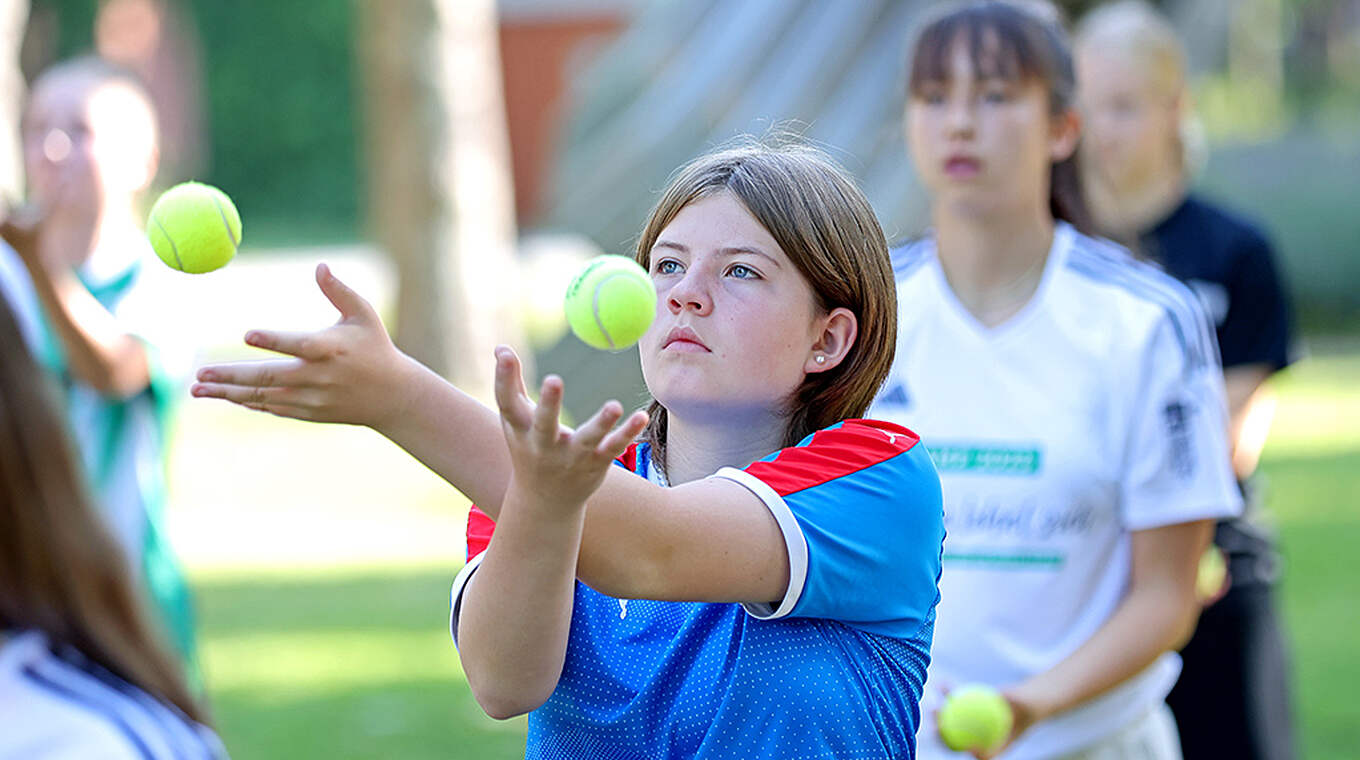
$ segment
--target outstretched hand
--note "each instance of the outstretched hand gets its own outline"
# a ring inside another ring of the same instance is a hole
[[[623,453],[630,442],[640,434],[648,420],[647,414],[639,409],[615,428],[624,413],[618,401],[608,401],[588,420],[575,430],[561,425],[559,420],[564,388],[561,377],[550,375],[544,379],[537,405],[527,395],[518,358],[511,348],[502,346],[496,349],[495,395],[513,467],[513,480],[522,488],[546,502],[578,505],[585,502],[603,481],[612,461]]]
[[[66,249],[58,250],[43,246],[43,233],[53,223],[53,212],[69,205],[74,186],[69,180],[48,189],[45,197],[20,203],[0,202],[0,236],[20,257],[33,273],[38,274],[50,269],[71,268],[83,261],[95,236],[95,220],[90,216],[77,223],[69,215],[61,222]]]
[[[319,288],[340,313],[339,321],[327,328],[312,332],[252,330],[245,337],[246,344],[284,354],[291,358],[203,366],[190,392],[196,397],[220,398],[254,410],[308,421],[359,424],[377,427],[405,412],[404,379],[419,365],[396,349],[373,306],[337,278],[324,263],[315,270]]]

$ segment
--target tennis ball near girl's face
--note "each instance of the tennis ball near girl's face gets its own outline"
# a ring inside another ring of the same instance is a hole
[[[236,208],[228,196],[217,188],[196,182],[187,182],[172,187],[160,196],[152,207],[147,224],[147,236],[159,258],[172,268],[189,273],[205,273],[222,267],[235,256],[241,237],[242,225]]]
[[[1013,715],[1009,704],[1001,694],[991,687],[983,685],[969,685],[952,691],[937,717],[939,733],[946,746],[955,751],[978,751],[989,752],[999,748],[1009,735],[1013,725]]]
[[[628,348],[638,341],[650,325],[655,315],[657,295],[654,285],[645,270],[631,259],[616,255],[603,255],[591,259],[569,285],[565,299],[565,308],[568,324],[577,337],[594,348],[618,351]]]

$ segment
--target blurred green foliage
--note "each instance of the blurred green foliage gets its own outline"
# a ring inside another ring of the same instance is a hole
[[[359,123],[351,2],[308,3],[303,13],[296,4],[256,0],[193,0],[192,9],[202,41],[212,152],[208,180],[233,194],[243,216],[257,225],[256,239],[314,243],[355,237],[362,194],[358,169],[356,136]]]
[[[179,0],[177,5],[198,37],[207,137],[206,173],[193,178],[219,186],[231,195],[247,223],[245,232],[248,248],[301,243],[312,244],[353,240],[360,234],[363,191],[359,143],[361,118],[353,27],[354,9],[350,2],[282,3],[266,0]],[[97,0],[33,0],[33,7],[54,10],[57,21],[56,55],[63,58],[91,51]],[[186,178],[164,177],[167,183]]]
[[[247,248],[353,241],[363,236],[364,179],[353,3],[348,2],[278,3],[265,0],[167,0],[180,6],[199,38],[208,136],[205,175],[194,178],[218,185],[232,195],[245,220]],[[1352,212],[1353,199],[1360,196],[1360,67],[1360,35],[1326,37],[1339,6],[1332,0],[1287,0],[1283,94],[1262,92],[1260,82],[1232,79],[1223,71],[1206,73],[1197,86],[1199,106],[1212,141],[1212,157],[1201,185],[1215,196],[1264,222],[1274,236],[1305,327],[1328,332],[1360,327],[1360,250],[1360,218]],[[59,21],[57,55],[64,57],[89,51],[97,0],[33,0],[33,8],[54,10]],[[1061,0],[1073,18],[1095,0]]]
[[[1270,141],[1219,145],[1214,148],[1198,185],[1205,194],[1262,223],[1275,246],[1285,281],[1294,298],[1295,311],[1305,332],[1360,333],[1360,216],[1355,213],[1356,198],[1360,198],[1360,141],[1354,133],[1341,139],[1315,129],[1297,129]]]

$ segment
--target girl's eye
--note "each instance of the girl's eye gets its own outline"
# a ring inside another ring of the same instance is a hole
[[[927,105],[938,105],[944,103],[945,97],[942,88],[936,87],[924,87],[915,96],[917,100]]]
[[[680,271],[680,264],[674,260],[667,259],[657,262],[656,267],[656,273],[664,275],[669,274],[674,274]]]
[[[985,102],[994,104],[1007,102],[1009,99],[1009,93],[1004,90],[996,89],[986,91],[983,96]]]
[[[751,268],[741,264],[735,264],[729,270],[728,274],[741,279],[759,278],[759,274]]]

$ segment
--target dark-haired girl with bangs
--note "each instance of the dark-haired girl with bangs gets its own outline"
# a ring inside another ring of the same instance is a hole
[[[1014,730],[996,754],[1005,758],[1179,758],[1175,726],[1163,702],[1179,670],[1174,650],[1188,638],[1196,620],[1195,571],[1214,519],[1241,509],[1228,464],[1222,381],[1212,334],[1190,293],[1168,276],[1134,260],[1123,249],[1083,234],[1085,216],[1073,161],[1081,126],[1073,109],[1074,67],[1058,14],[1045,3],[977,2],[947,7],[922,28],[910,61],[906,130],[913,163],[931,197],[931,233],[892,252],[899,302],[898,357],[871,414],[909,425],[928,441],[942,480],[947,528],[935,640],[918,747],[919,758],[949,757],[931,717],[949,688],[980,682],[1000,689],[1015,714]]]

